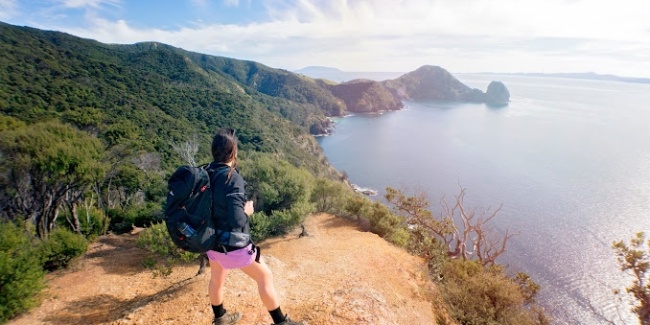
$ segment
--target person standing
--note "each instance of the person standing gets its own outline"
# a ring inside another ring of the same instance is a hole
[[[230,271],[234,269],[239,269],[254,280],[257,284],[258,292],[263,303],[273,320],[273,324],[292,325],[308,325],[305,321],[295,322],[282,312],[273,281],[273,275],[270,269],[263,260],[259,259],[259,249],[250,242],[245,248],[232,247],[227,245],[219,245],[207,253],[211,270],[211,276],[208,289],[210,300],[214,314],[213,324],[221,325],[226,324],[236,324],[242,317],[240,312],[229,313],[223,306],[223,289],[225,281]],[[237,169],[237,140],[234,129],[220,129],[213,138],[211,149],[213,160],[209,168],[218,172],[211,173],[211,185],[213,197],[213,215],[216,230],[233,231],[249,234],[250,230],[249,216],[254,213],[253,202],[247,200],[245,189],[245,182]]]

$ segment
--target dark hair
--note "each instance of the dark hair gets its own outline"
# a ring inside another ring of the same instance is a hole
[[[232,172],[237,165],[237,139],[235,135],[235,130],[230,128],[224,128],[219,130],[218,130],[213,139],[211,149],[213,160],[218,163],[228,163],[232,161],[231,169],[228,175],[229,180]]]

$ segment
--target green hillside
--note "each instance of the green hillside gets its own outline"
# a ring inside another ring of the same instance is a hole
[[[193,53],[158,43],[141,43],[133,45],[108,45],[58,32],[44,31],[0,23],[0,51],[4,54],[0,58],[0,110],[2,114],[29,123],[57,119],[95,134],[109,146],[127,143],[142,149],[160,153],[163,162],[173,165],[179,163],[173,159],[170,144],[182,141],[195,134],[204,140],[199,155],[203,160],[209,159],[207,144],[211,133],[219,127],[230,126],[236,129],[243,149],[279,154],[295,165],[307,166],[319,175],[327,170],[321,150],[307,131],[315,126],[324,126],[328,123],[323,111],[342,109],[333,96],[316,87],[313,80],[251,62]],[[286,80],[277,86],[274,80]]]

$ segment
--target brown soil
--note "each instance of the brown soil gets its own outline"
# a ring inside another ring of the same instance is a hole
[[[432,300],[436,299],[435,287],[427,279],[425,263],[371,233],[361,231],[349,221],[325,214],[311,216],[305,223],[309,236],[298,238],[299,229],[283,238],[275,238],[261,243],[263,257],[273,271],[276,286],[283,308],[294,320],[304,319],[312,324],[436,324]],[[105,235],[90,246],[88,253],[71,269],[50,274],[41,305],[8,323],[12,325],[38,324],[211,324],[212,314],[207,293],[209,267],[203,275],[196,276],[199,262],[176,267],[168,277],[153,277],[152,272],[141,265],[146,252],[135,246],[136,235]],[[270,324],[271,320],[258,296],[255,282],[239,271],[233,271],[227,280],[224,299],[226,309],[240,311],[244,315],[239,324]]]

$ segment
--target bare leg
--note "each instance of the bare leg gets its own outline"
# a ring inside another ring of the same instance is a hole
[[[223,288],[226,278],[229,273],[229,269],[224,269],[218,262],[210,260],[211,276],[208,289],[211,305],[217,306],[223,303]]]
[[[245,267],[241,268],[243,272],[256,281],[261,300],[269,312],[270,311],[275,310],[280,306],[276,291],[274,286],[272,273],[268,266],[267,266],[262,259],[259,263],[254,262]]]

